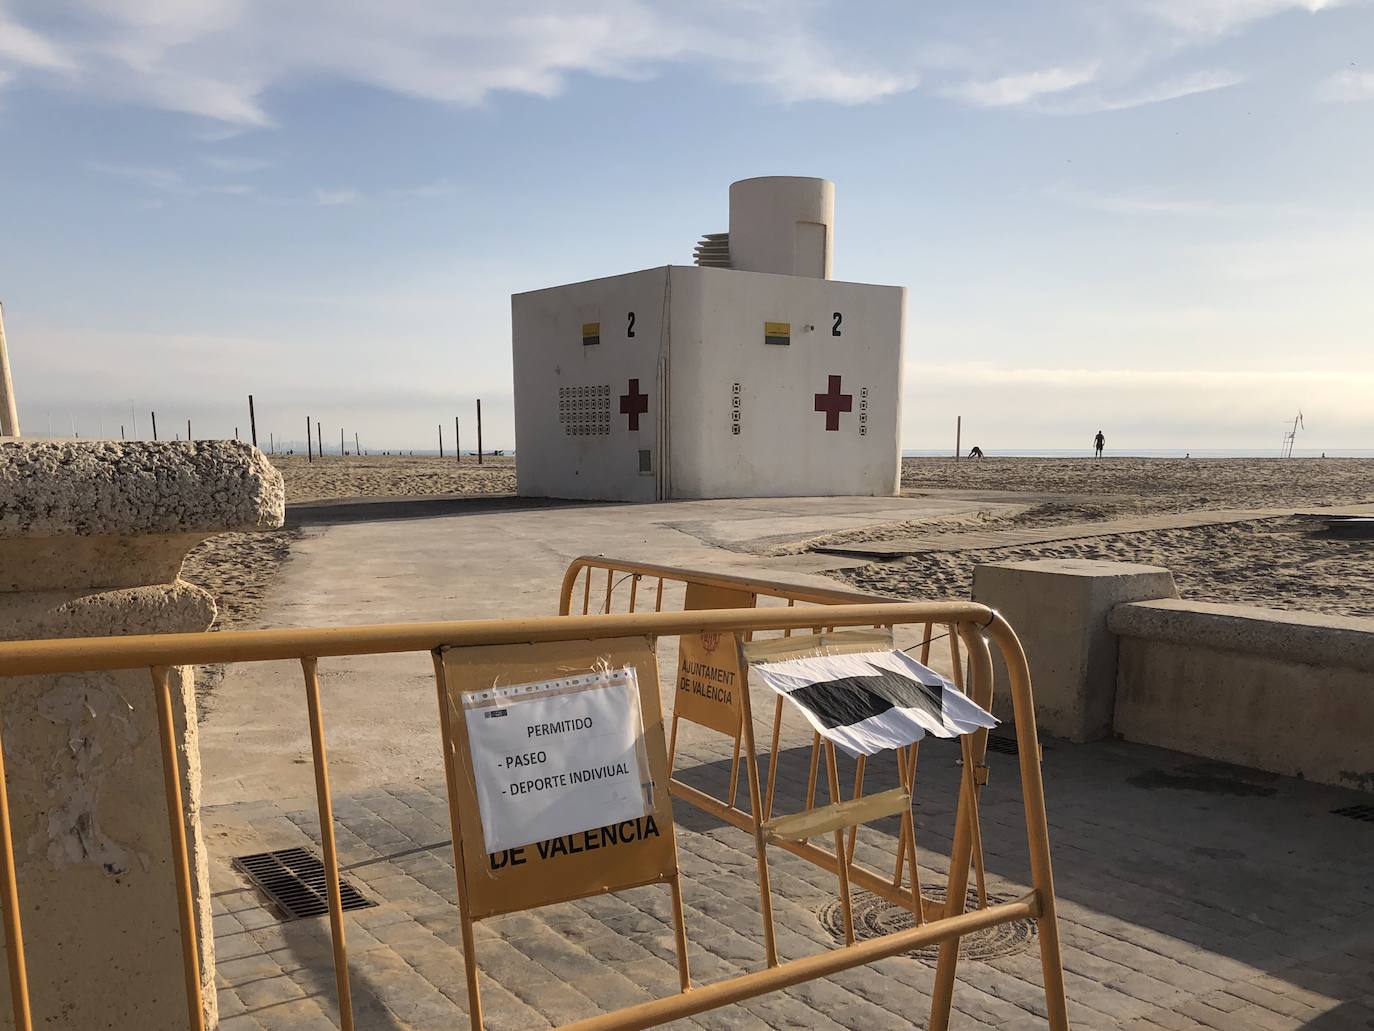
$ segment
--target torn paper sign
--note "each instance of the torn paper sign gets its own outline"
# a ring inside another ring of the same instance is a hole
[[[914,743],[928,734],[948,739],[997,725],[998,720],[961,692],[947,679],[898,650],[877,650],[846,654],[815,654],[778,661],[753,663],[751,670],[768,686],[797,706],[817,731],[852,756],[865,755]]]

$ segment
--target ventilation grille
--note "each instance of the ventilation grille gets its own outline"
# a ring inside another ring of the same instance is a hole
[[[1019,755],[1019,748],[1017,739],[1013,737],[1001,737],[989,736],[987,743],[987,751],[1010,755]]]
[[[323,863],[313,854],[301,847],[236,857],[232,863],[276,905],[287,920],[323,915],[328,912],[328,894]],[[346,911],[368,908],[376,904],[366,898],[346,879],[340,879],[342,908]]]
[[[1337,815],[1364,822],[1374,823],[1374,805],[1366,804],[1357,804],[1331,810],[1332,814]]]
[[[694,248],[694,259],[697,266],[703,267],[732,268],[731,262],[728,233],[715,233],[704,235]]]

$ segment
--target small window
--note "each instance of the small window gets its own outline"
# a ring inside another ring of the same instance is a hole
[[[653,470],[652,465],[651,450],[647,449],[638,449],[638,471],[642,474],[652,473]]]

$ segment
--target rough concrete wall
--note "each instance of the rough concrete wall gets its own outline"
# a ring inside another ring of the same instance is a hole
[[[35,1027],[142,1029],[184,1026],[185,1014],[177,909],[154,695],[148,670],[15,678],[5,683],[0,702],[16,861]],[[202,589],[183,583],[80,595],[46,594],[36,607],[34,594],[0,596],[0,616],[12,616],[0,638],[17,639],[112,634],[187,632],[208,629],[216,608]],[[194,703],[193,676],[189,670],[175,670],[171,683],[200,940],[209,1026],[214,1026],[213,954],[208,859],[200,830],[201,776]],[[0,1028],[10,1027],[8,982],[0,978]],[[19,598],[30,601],[29,613],[19,613]]]
[[[181,943],[156,706],[150,672],[143,669],[0,679],[0,710],[30,988],[37,1028],[138,1030],[187,1026]],[[176,579],[187,550],[212,533],[280,526],[285,502],[281,477],[255,448],[236,442],[63,442],[26,440],[0,443],[0,641],[188,632],[209,629],[216,607],[207,592]],[[173,710],[198,928],[208,1027],[216,1023],[208,863],[198,815],[202,785],[191,672],[172,671]],[[8,981],[0,978],[0,1028],[10,1026]]]
[[[281,524],[284,490],[281,476],[255,447],[238,441],[153,442],[139,441],[51,441],[29,439],[0,443],[0,539],[119,535],[124,536],[206,534],[271,528]]]
[[[1113,611],[1109,626],[1120,636],[1115,729],[1124,738],[1205,757],[1374,792],[1374,621],[1235,606],[1174,601],[1125,604]]]

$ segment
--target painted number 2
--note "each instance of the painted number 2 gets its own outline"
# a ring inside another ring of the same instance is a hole
[[[834,311],[833,316],[832,335],[837,337],[841,336],[842,313]]]
[[[635,337],[635,328],[636,317],[634,311],[627,312],[627,337],[631,338]]]

